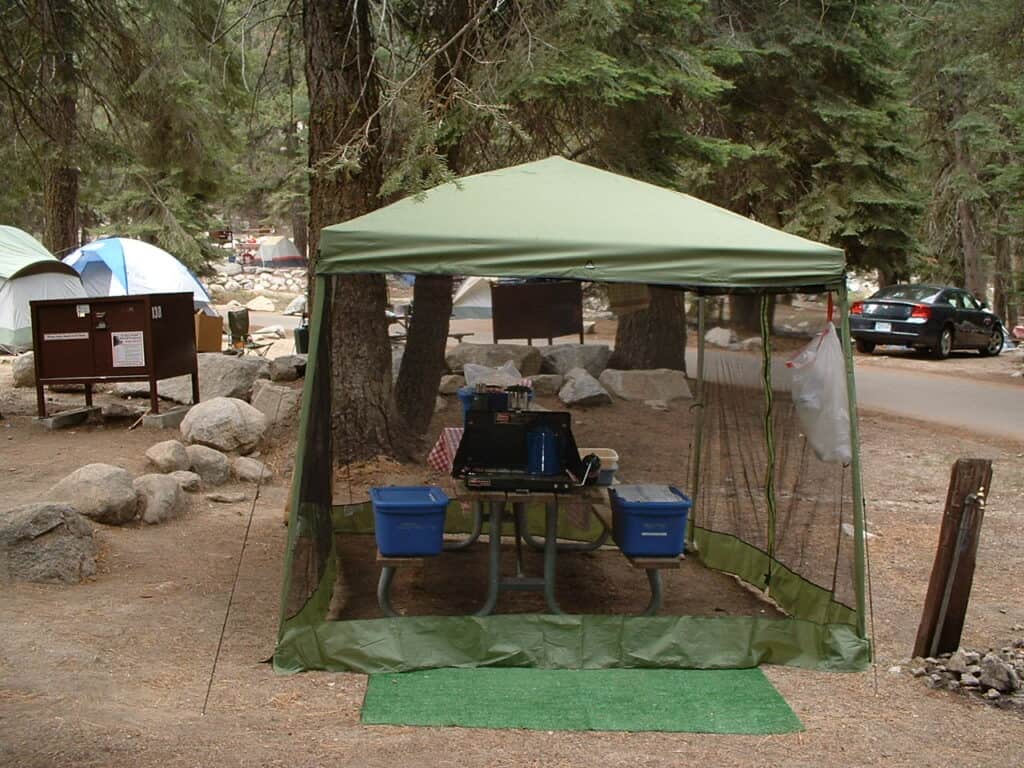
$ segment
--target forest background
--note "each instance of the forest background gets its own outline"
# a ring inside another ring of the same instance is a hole
[[[206,233],[247,223],[286,228],[315,261],[318,230],[452,178],[556,154],[694,195],[779,228],[843,248],[851,268],[875,271],[881,284],[913,278],[962,285],[982,297],[1012,326],[1024,300],[1024,4],[1013,0],[183,0],[10,0],[0,10],[0,121],[7,139],[0,147],[0,221],[34,233],[59,257],[100,234],[119,234],[153,241],[201,272],[218,253]],[[392,388],[382,277],[340,279],[332,297],[336,359],[366,363],[335,368],[335,433],[351,458],[390,449],[403,428],[421,433],[441,372],[451,297],[451,278],[418,279],[405,361]],[[684,305],[678,293],[654,288],[650,308],[625,322],[616,345],[623,367],[684,367],[680,345],[643,343],[668,328],[685,339]],[[737,298],[732,309],[740,319],[756,307]]]

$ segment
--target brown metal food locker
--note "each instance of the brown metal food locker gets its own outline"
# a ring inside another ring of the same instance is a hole
[[[40,418],[47,417],[43,386],[55,384],[81,384],[85,386],[86,406],[92,406],[92,386],[99,382],[148,381],[152,413],[159,413],[157,380],[191,374],[193,403],[199,402],[198,376],[192,292],[34,301],[31,302],[32,325],[38,412]]]

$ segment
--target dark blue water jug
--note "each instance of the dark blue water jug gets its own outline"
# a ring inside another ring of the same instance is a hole
[[[561,460],[558,449],[558,441],[556,433],[547,426],[540,426],[532,429],[527,433],[527,446],[528,470],[530,474],[543,475],[555,475],[561,473]]]

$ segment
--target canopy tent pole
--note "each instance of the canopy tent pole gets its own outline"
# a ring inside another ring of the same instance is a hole
[[[695,388],[696,392],[696,402],[692,407],[697,409],[694,430],[694,441],[691,459],[692,470],[691,483],[691,496],[693,503],[697,503],[699,493],[704,421],[706,404],[704,399],[705,393],[704,379],[705,375],[705,310],[706,300],[704,294],[698,294],[697,310],[698,314],[697,365]],[[696,515],[691,515],[688,534],[688,547],[692,541],[692,528],[695,522]]]
[[[768,293],[763,293],[760,298],[760,325],[762,348],[762,381],[765,407],[764,416],[764,435],[767,461],[766,465],[764,490],[767,513],[767,523],[766,538],[768,561],[768,571],[765,582],[766,589],[770,592],[772,586],[771,582],[775,558],[777,503],[775,484],[776,476],[775,426],[774,421],[774,394],[772,378],[772,356],[771,333],[772,316],[769,310],[770,304]]]
[[[838,306],[841,327],[840,332],[846,369],[849,421],[852,460],[851,469],[854,516],[854,563],[858,637],[867,638],[865,575],[866,571],[865,534],[865,508],[859,450],[859,439],[854,368],[849,319],[849,301],[845,279],[838,289]]]

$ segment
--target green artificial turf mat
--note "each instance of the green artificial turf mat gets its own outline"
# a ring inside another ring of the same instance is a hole
[[[377,674],[370,676],[362,711],[363,724],[379,724],[549,730],[651,731],[735,734],[772,734],[804,730],[800,720],[759,669],[697,670],[641,669],[556,670],[525,668],[445,668],[397,674]]]

